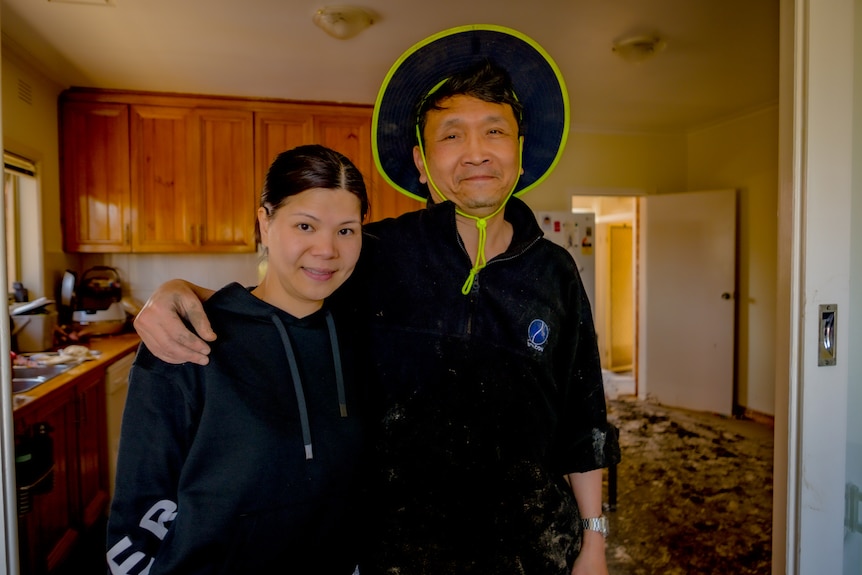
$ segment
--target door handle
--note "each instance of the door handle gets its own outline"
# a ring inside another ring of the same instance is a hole
[[[733,297],[732,296],[729,292],[724,292],[723,294],[722,292],[721,298],[725,300],[729,300]]]
[[[819,306],[819,327],[818,366],[823,366],[836,365],[836,333],[837,311],[837,304],[825,304]]]

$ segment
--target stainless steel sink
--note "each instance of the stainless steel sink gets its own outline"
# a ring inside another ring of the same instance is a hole
[[[12,381],[13,393],[19,393],[28,391],[44,383],[68,370],[72,366],[65,364],[55,364],[55,365],[31,367],[21,366],[13,366],[13,377]]]

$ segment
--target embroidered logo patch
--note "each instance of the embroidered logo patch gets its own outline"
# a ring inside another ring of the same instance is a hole
[[[528,346],[538,351],[542,352],[549,336],[549,327],[542,319],[534,319],[530,324],[528,328],[528,338],[527,342]]]

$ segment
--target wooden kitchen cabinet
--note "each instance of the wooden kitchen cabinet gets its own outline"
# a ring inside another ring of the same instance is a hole
[[[19,503],[19,553],[23,575],[42,575],[51,573],[69,557],[78,541],[105,513],[108,501],[107,452],[104,369],[92,371],[79,379],[15,413],[15,431],[17,439],[46,424],[53,443],[53,470],[49,481],[41,484],[29,498],[29,509],[22,510]]]
[[[387,184],[376,168],[374,162],[371,144],[371,109],[352,109],[345,111],[316,115],[314,119],[315,138],[322,144],[338,151],[349,157],[364,176],[368,193],[370,207],[367,221],[375,221],[390,217],[394,217],[408,211],[412,211],[423,207],[422,203],[402,194]]]
[[[63,206],[63,233],[65,250],[71,252],[126,252],[130,250],[128,238],[131,214],[130,207],[130,170],[128,105],[100,102],[71,102],[61,107],[61,159]]]
[[[131,130],[131,201],[136,210],[131,227],[131,249],[136,252],[183,252],[194,251],[195,241],[193,237],[198,224],[195,219],[198,180],[196,171],[193,142],[196,138],[194,132],[193,109],[185,107],[147,106],[133,105],[130,110]]]
[[[253,214],[256,206],[253,173],[253,115],[250,111],[132,105],[131,110],[132,204],[135,215],[131,225],[132,251],[140,253],[151,252],[251,252],[255,250]]]
[[[77,483],[78,504],[75,515],[79,525],[88,530],[104,515],[109,499],[108,473],[106,395],[104,371],[99,370],[81,378],[75,387],[77,454],[78,472],[72,477]]]
[[[201,173],[203,178],[198,216],[200,224],[197,240],[200,251],[229,252],[253,252],[256,248],[254,233],[255,211],[259,201],[259,190],[254,185],[253,112],[244,110],[227,110],[208,109],[196,111],[195,116],[200,135],[198,146],[201,151]]]
[[[342,152],[353,161],[366,179],[370,203],[369,222],[420,208],[423,204],[393,190],[376,171],[371,150],[371,106],[319,104],[269,100],[102,90],[71,89],[60,98],[64,245],[66,252],[211,253],[255,252],[254,216],[267,168],[278,153],[302,144],[319,143]]]
[[[298,109],[259,112],[255,113],[255,143],[254,147],[255,165],[255,188],[258,193],[262,190],[267,172],[271,163],[279,153],[301,145],[315,142],[313,116],[308,110]]]
[[[371,127],[372,109],[363,107],[337,107],[307,106],[289,110],[260,112],[255,115],[256,145],[256,188],[262,189],[266,172],[273,159],[281,152],[308,142],[318,143],[340,152],[350,158],[363,175],[369,197],[370,207],[368,221],[378,220],[421,208],[423,204],[395,191],[379,174],[374,163],[371,145]]]
[[[370,204],[368,221],[376,221],[424,208],[424,203],[400,193],[387,183],[375,166],[371,144],[371,118],[373,110],[369,109],[345,114],[329,114],[316,118],[316,132],[323,142],[351,158],[360,170],[365,178]]]

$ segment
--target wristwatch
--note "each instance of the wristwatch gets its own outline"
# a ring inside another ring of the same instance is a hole
[[[596,531],[602,534],[604,538],[607,538],[609,531],[609,524],[606,516],[602,515],[602,516],[590,518],[582,518],[582,529],[587,530]]]

